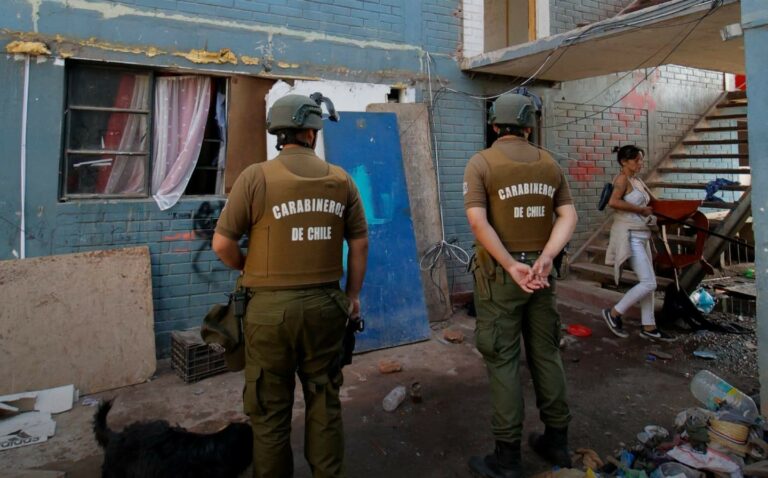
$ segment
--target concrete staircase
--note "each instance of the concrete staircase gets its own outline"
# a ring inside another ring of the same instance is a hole
[[[723,187],[716,195],[723,201],[705,200],[701,210],[710,217],[710,229],[729,236],[738,232],[751,214],[751,178],[747,140],[747,98],[745,91],[726,92],[672,150],[648,172],[643,177],[656,197],[667,199],[705,199],[707,183],[717,178],[729,179],[740,183]],[[569,277],[588,280],[601,287],[614,288],[613,268],[604,264],[612,218],[609,214],[603,224],[571,257],[569,267]],[[669,230],[670,245],[675,253],[684,253],[693,251],[695,231],[688,228],[674,227]],[[699,283],[704,274],[700,266],[695,265],[686,269],[681,276],[681,283],[687,290]],[[710,236],[705,246],[704,257],[709,263],[714,263],[727,243]],[[636,278],[627,264],[627,270],[623,271],[621,287],[636,283]],[[658,289],[663,290],[672,280],[667,277],[657,277]]]

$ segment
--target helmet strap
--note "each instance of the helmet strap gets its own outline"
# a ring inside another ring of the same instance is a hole
[[[314,149],[317,138],[317,134],[316,133],[311,144],[297,137],[297,134],[303,130],[293,129],[285,129],[283,130],[279,130],[276,134],[277,139],[276,148],[280,152],[287,145],[297,145],[309,148]]]

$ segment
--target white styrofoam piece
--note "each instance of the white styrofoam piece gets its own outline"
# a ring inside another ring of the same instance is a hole
[[[31,436],[52,436],[55,432],[55,421],[51,418],[51,414],[46,412],[35,412],[22,413],[0,420],[0,437],[6,437],[21,432]]]
[[[74,385],[67,385],[31,392],[24,392],[15,394],[0,396],[0,402],[7,402],[5,403],[0,403],[0,408],[11,411],[18,411],[15,407],[8,405],[8,402],[12,402],[20,399],[29,398],[36,398],[34,411],[46,412],[54,414],[63,412],[71,409],[77,393]]]

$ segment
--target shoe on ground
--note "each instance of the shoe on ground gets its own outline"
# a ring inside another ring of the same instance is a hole
[[[613,334],[621,338],[626,338],[630,335],[625,331],[624,331],[621,317],[613,317],[610,312],[610,309],[602,309],[602,315],[604,320]]]
[[[484,457],[474,456],[470,458],[468,464],[473,476],[477,478],[522,478],[520,442],[518,441],[511,443],[497,441],[494,452]]]
[[[572,462],[568,448],[568,442],[567,438],[568,428],[554,428],[547,426],[544,433],[531,433],[529,436],[529,446],[540,456],[548,462],[561,468],[572,468]]]
[[[673,342],[677,340],[677,338],[657,328],[650,331],[643,329],[639,332],[640,337],[650,340],[656,340],[668,342]]]

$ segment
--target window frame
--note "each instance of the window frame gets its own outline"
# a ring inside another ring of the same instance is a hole
[[[150,68],[142,68],[119,64],[107,64],[87,62],[76,62],[67,64],[65,89],[66,104],[64,112],[65,131],[64,131],[62,160],[59,173],[60,179],[59,197],[62,202],[85,199],[142,199],[151,197],[151,181],[153,143],[152,139],[153,125],[155,77],[155,70]],[[74,150],[70,148],[72,111],[86,111],[109,112],[132,114],[145,114],[147,118],[147,134],[150,135],[146,152],[121,152],[117,150]],[[122,194],[70,193],[66,190],[69,172],[69,157],[74,154],[83,155],[146,156],[145,163],[145,175],[144,182],[145,194],[131,193]],[[71,96],[71,72],[79,68],[108,70],[112,72],[123,72],[140,73],[149,75],[150,100],[146,111],[127,108],[94,107],[75,105],[74,107],[70,104]]]
[[[156,77],[165,72],[183,75],[190,74],[209,77],[213,81],[223,81],[225,93],[225,106],[224,110],[227,140],[219,139],[219,147],[225,150],[221,153],[226,159],[229,143],[229,114],[231,95],[230,76],[223,74],[211,74],[214,72],[180,71],[170,68],[136,66],[117,63],[107,63],[83,61],[76,61],[66,63],[65,83],[64,87],[65,95],[64,115],[63,119],[64,127],[59,168],[59,202],[85,200],[124,200],[149,199],[153,196],[152,185],[155,99]],[[70,148],[72,121],[74,111],[108,112],[146,115],[147,132],[149,136],[146,151],[138,152],[133,151],[123,152],[116,150],[74,149]],[[93,155],[95,160],[99,156],[145,156],[144,193],[72,193],[67,191],[69,172],[69,160],[72,155],[86,156]],[[80,68],[91,69],[100,69],[111,72],[128,72],[136,74],[144,74],[149,76],[150,97],[147,110],[128,108],[102,107],[71,105],[72,72]],[[198,198],[225,195],[225,173],[227,165],[225,161],[224,166],[217,170],[217,178],[214,192],[202,194],[183,194],[182,198]],[[201,169],[210,169],[210,167],[201,167]],[[197,163],[195,169],[199,169]]]

